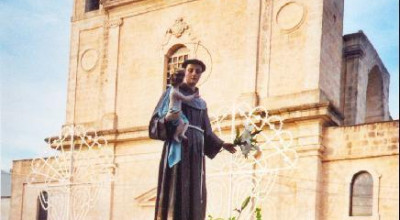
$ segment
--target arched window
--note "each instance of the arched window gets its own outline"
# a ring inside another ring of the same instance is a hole
[[[170,83],[170,75],[177,69],[181,67],[182,67],[183,62],[188,59],[189,55],[189,50],[187,47],[183,46],[179,46],[178,48],[174,49],[172,49],[172,51],[168,57],[167,55],[167,67],[166,80],[166,84],[169,85]]]
[[[351,183],[350,208],[350,216],[372,216],[373,204],[373,179],[370,173],[363,171],[354,175]]]
[[[48,194],[46,191],[42,191],[41,193],[40,191],[37,201],[38,206],[37,209],[37,220],[47,220],[48,214]]]
[[[384,101],[383,90],[383,83],[382,74],[379,69],[378,66],[373,67],[368,75],[368,80],[366,96],[366,106],[365,121],[366,123],[371,122],[375,122],[384,120],[384,106],[383,99]]]

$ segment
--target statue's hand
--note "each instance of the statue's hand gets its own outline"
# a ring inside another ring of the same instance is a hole
[[[235,145],[231,143],[223,143],[222,147],[226,150],[233,154],[234,153],[236,152]]]

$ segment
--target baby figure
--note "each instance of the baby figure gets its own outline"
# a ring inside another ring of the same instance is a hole
[[[184,70],[179,70],[171,75],[171,85],[172,87],[170,92],[169,101],[169,109],[167,114],[165,118],[168,121],[172,121],[173,125],[177,126],[173,137],[176,142],[180,143],[181,139],[179,138],[188,139],[185,135],[186,130],[188,129],[189,123],[186,117],[181,110],[182,101],[190,101],[195,98],[199,97],[198,93],[191,95],[186,96],[182,94],[179,90],[179,86],[183,83],[184,75],[185,75]]]

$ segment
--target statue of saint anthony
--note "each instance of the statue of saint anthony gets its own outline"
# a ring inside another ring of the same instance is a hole
[[[205,155],[212,160],[223,148],[231,153],[236,153],[235,146],[231,143],[225,143],[216,135],[212,131],[208,115],[206,102],[200,97],[189,100],[182,100],[181,110],[187,119],[189,124],[187,131],[185,133],[187,139],[183,139],[177,146],[173,137],[175,132],[176,126],[170,121],[165,120],[165,116],[168,111],[170,87],[164,93],[161,97],[155,109],[149,124],[149,134],[150,138],[164,141],[164,143],[159,168],[157,195],[155,210],[155,219],[160,220],[174,219],[175,220],[201,220],[205,219],[207,199],[206,183],[205,174],[206,170],[205,161]],[[182,66],[185,70],[184,82],[179,87],[179,92],[186,96],[192,95],[200,92],[196,86],[206,68],[205,64],[201,61],[196,59],[189,59],[184,62]],[[169,164],[173,164],[172,168]]]

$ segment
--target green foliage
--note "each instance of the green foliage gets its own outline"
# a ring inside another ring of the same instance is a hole
[[[222,218],[213,218],[212,215],[208,215],[209,220],[225,220]]]
[[[261,209],[262,208],[256,208],[255,212],[256,214],[256,219],[258,220],[262,220]]]
[[[241,211],[245,209],[249,203],[250,202],[250,198],[252,197],[248,196],[242,203],[241,207]]]
[[[240,210],[236,208],[233,210],[238,212],[238,216],[229,217],[227,220],[235,220],[239,219],[241,213],[248,205],[251,199],[251,197],[249,196],[242,202]],[[262,220],[261,209],[262,208],[257,208],[255,209],[256,219],[258,220]],[[209,214],[208,217],[209,219],[207,220],[225,220],[222,218],[213,218],[212,215]]]
[[[241,145],[242,144],[241,141],[240,135],[240,131],[238,126],[236,126],[236,136],[234,141],[233,144],[237,146],[237,145]]]
[[[257,130],[252,133],[250,134],[253,136],[254,136],[260,133],[262,130]]]

